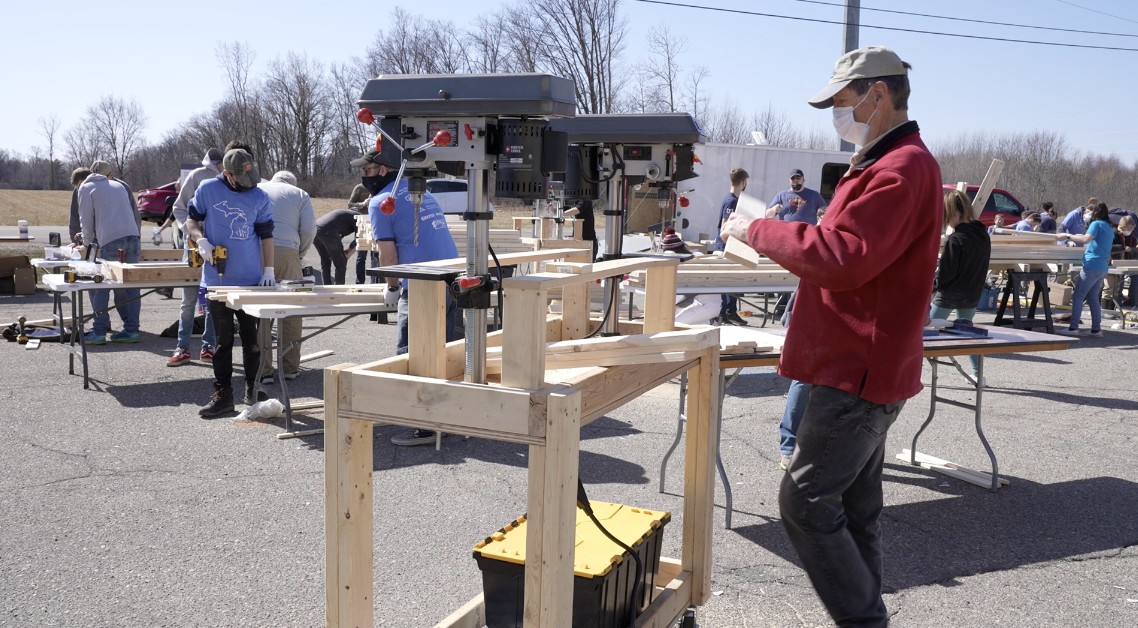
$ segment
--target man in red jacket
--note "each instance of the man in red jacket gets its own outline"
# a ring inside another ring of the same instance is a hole
[[[735,216],[723,226],[723,237],[741,238],[801,279],[793,318],[788,329],[779,375],[814,385],[780,492],[780,508],[785,528],[821,600],[839,626],[877,627],[889,624],[881,592],[882,564],[878,518],[883,506],[881,478],[887,432],[907,400],[921,391],[922,331],[926,318],[929,288],[935,272],[943,212],[940,167],[921,140],[917,124],[907,119],[908,65],[888,48],[869,46],[848,53],[838,60],[828,86],[809,101],[816,109],[834,107],[834,124],[841,138],[861,146],[851,159],[852,167],[840,181],[822,225]]]

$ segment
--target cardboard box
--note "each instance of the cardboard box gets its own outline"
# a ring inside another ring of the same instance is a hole
[[[1056,283],[1049,283],[1049,298],[1051,306],[1070,306],[1074,287]]]
[[[20,255],[16,256],[10,256],[0,257],[0,277],[12,277],[16,269],[23,268],[31,268],[30,259],[25,255]]]
[[[13,279],[14,281],[14,293],[18,295],[31,295],[36,293],[36,273],[34,268],[19,268],[14,271]]]

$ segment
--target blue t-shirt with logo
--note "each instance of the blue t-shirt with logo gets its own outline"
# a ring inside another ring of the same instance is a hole
[[[813,225],[817,225],[817,210],[827,205],[823,197],[816,191],[804,187],[799,193],[789,189],[780,192],[767,206],[781,205],[781,209],[777,212],[776,217],[781,220],[791,222],[805,222]]]
[[[411,202],[405,178],[387,185],[379,194],[374,196],[369,204],[369,215],[373,230],[373,238],[377,241],[395,241],[399,265],[458,258],[457,249],[446,222],[445,215],[430,192],[424,193],[424,199],[419,209],[419,243],[415,246],[414,229],[414,204]],[[380,211],[380,203],[391,195],[395,188],[396,209],[390,216]],[[407,280],[402,280],[403,288],[407,289]]]
[[[213,245],[226,247],[227,253],[224,275],[219,276],[216,268],[211,263],[203,264],[201,285],[209,287],[222,285],[227,286],[256,286],[262,278],[261,240],[272,236],[273,222],[272,204],[268,194],[256,187],[244,192],[235,192],[220,178],[204,180],[197,189],[190,204],[190,217],[198,221],[207,240]]]
[[[1108,270],[1110,255],[1114,239],[1114,231],[1109,221],[1101,220],[1095,220],[1088,226],[1086,233],[1094,237],[1086,246],[1083,267],[1089,270]]]
[[[720,232],[723,225],[735,210],[739,199],[734,193],[729,192],[722,201],[721,206],[721,214],[719,224]],[[721,235],[717,232],[716,237],[714,250],[724,250],[726,243],[722,240]]]

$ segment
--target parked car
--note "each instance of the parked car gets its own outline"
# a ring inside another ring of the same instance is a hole
[[[427,190],[436,200],[445,214],[461,214],[467,210],[467,180],[429,179],[427,183]],[[489,211],[493,211],[493,204],[491,203]]]
[[[996,214],[1004,214],[1004,227],[1010,227],[1021,220],[1029,209],[1008,192],[999,188],[994,188],[980,216],[980,221],[987,226],[994,225]],[[970,200],[974,200],[980,186],[969,185],[966,192]],[[956,185],[944,184],[943,186],[946,191],[956,189]]]
[[[167,219],[172,210],[172,206],[178,194],[176,187],[178,182],[172,182],[157,188],[141,190],[138,194],[138,210],[142,221],[148,221],[160,225]]]

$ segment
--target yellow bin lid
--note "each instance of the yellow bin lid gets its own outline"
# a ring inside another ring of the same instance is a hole
[[[589,500],[594,514],[610,533],[632,548],[639,546],[651,533],[670,521],[671,513],[637,508],[624,505]],[[576,576],[590,578],[607,574],[613,566],[621,562],[624,551],[604,535],[579,507],[576,513],[576,544],[574,556],[574,572]],[[525,564],[526,528],[526,517],[521,517],[476,545],[473,551],[483,557],[518,564]]]

